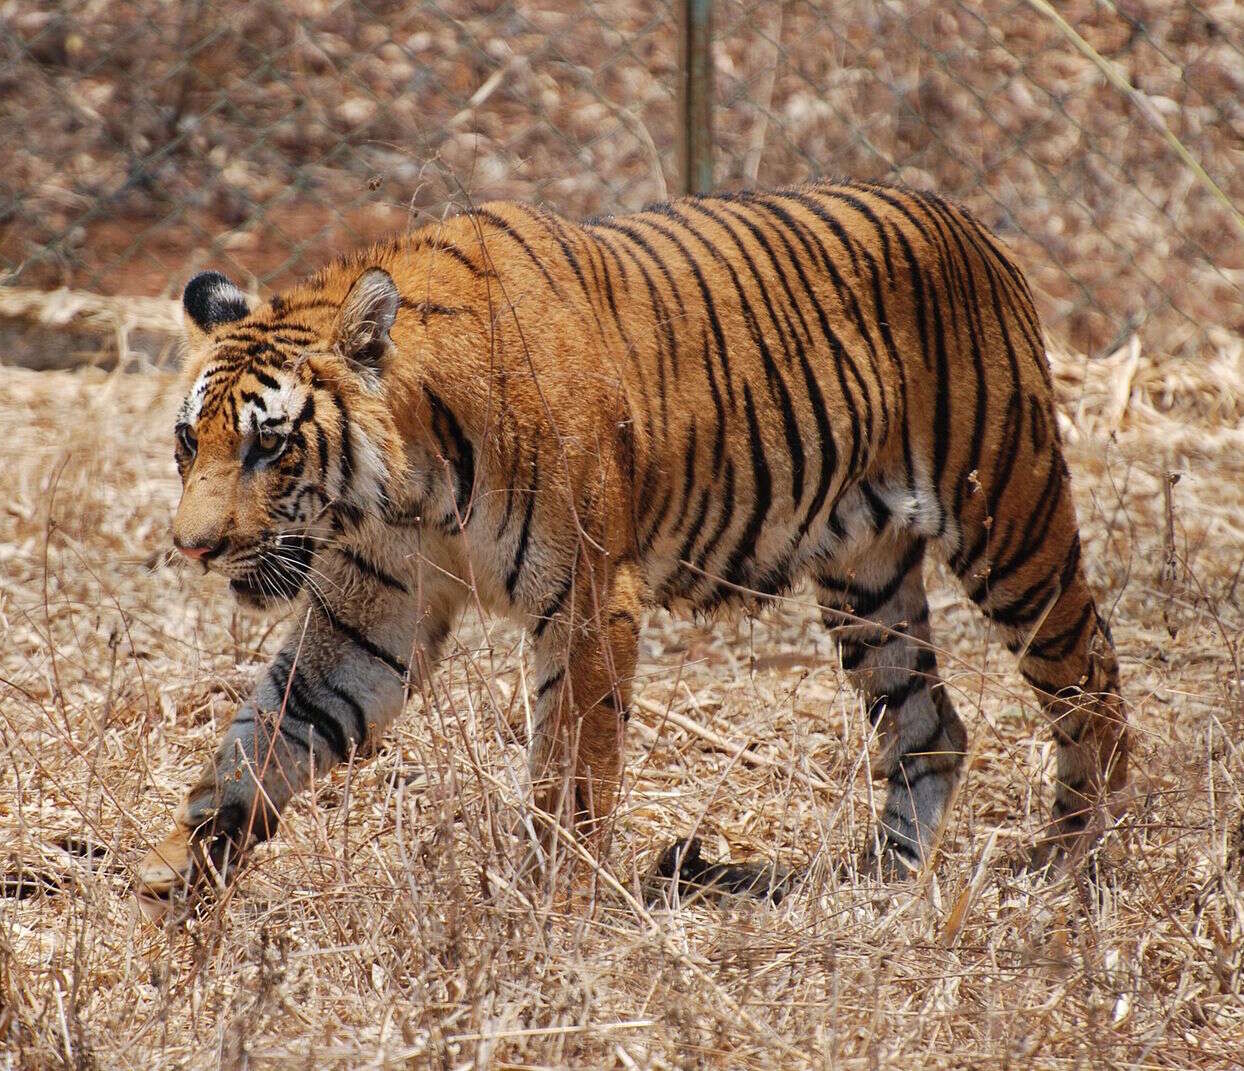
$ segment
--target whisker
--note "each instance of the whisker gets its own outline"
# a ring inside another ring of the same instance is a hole
[[[297,559],[290,558],[274,550],[269,556],[270,560],[278,561],[287,567],[291,572],[295,572],[304,577],[318,576],[322,581],[338,590],[342,588],[339,582],[311,564]]]

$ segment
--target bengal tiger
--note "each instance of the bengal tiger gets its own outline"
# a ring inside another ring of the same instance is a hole
[[[1115,652],[1081,568],[1081,544],[1038,317],[1027,281],[999,240],[965,210],[936,196],[878,184],[821,184],[688,198],[578,223],[528,203],[490,203],[343,258],[290,289],[256,304],[219,273],[198,274],[184,289],[188,389],[175,422],[175,454],[183,485],[172,541],[184,556],[224,576],[239,600],[260,606],[301,599],[289,633],[176,813],[173,831],[139,865],[138,891],[156,901],[223,875],[252,845],[273,835],[284,806],[310,779],[376,741],[429,671],[467,600],[526,627],[535,664],[530,758],[536,813],[593,839],[615,810],[642,616],[652,606],[704,613],[758,603],[809,579],[847,675],[860,689],[883,753],[873,768],[889,785],[868,858],[898,878],[927,864],[963,763],[968,740],[932,646],[923,570],[930,549],[944,560],[1010,647],[1049,720],[1058,755],[1051,820],[1033,855],[1038,863],[1081,853],[1122,805],[1128,743]]]

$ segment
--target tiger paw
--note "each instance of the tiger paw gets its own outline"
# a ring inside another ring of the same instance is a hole
[[[140,909],[153,922],[162,922],[176,906],[186,906],[209,885],[222,890],[241,858],[240,838],[223,831],[226,825],[219,814],[207,819],[191,820],[183,807],[176,817],[173,831],[148,852],[138,867],[134,889]]]
[[[177,900],[186,898],[193,886],[196,870],[190,838],[187,833],[179,827],[146,854],[138,868],[134,888],[140,910],[150,921],[162,923]]]

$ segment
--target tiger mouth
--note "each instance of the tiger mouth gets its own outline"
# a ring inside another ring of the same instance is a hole
[[[301,591],[307,579],[313,552],[309,541],[305,536],[281,537],[272,546],[261,553],[253,566],[229,580],[230,589],[239,602],[259,608],[264,608],[294,599]]]

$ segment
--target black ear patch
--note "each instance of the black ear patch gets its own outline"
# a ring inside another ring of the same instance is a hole
[[[193,277],[186,286],[183,297],[184,310],[193,323],[204,332],[209,332],[217,326],[244,318],[251,310],[245,294],[222,274],[218,272],[203,272]]]

